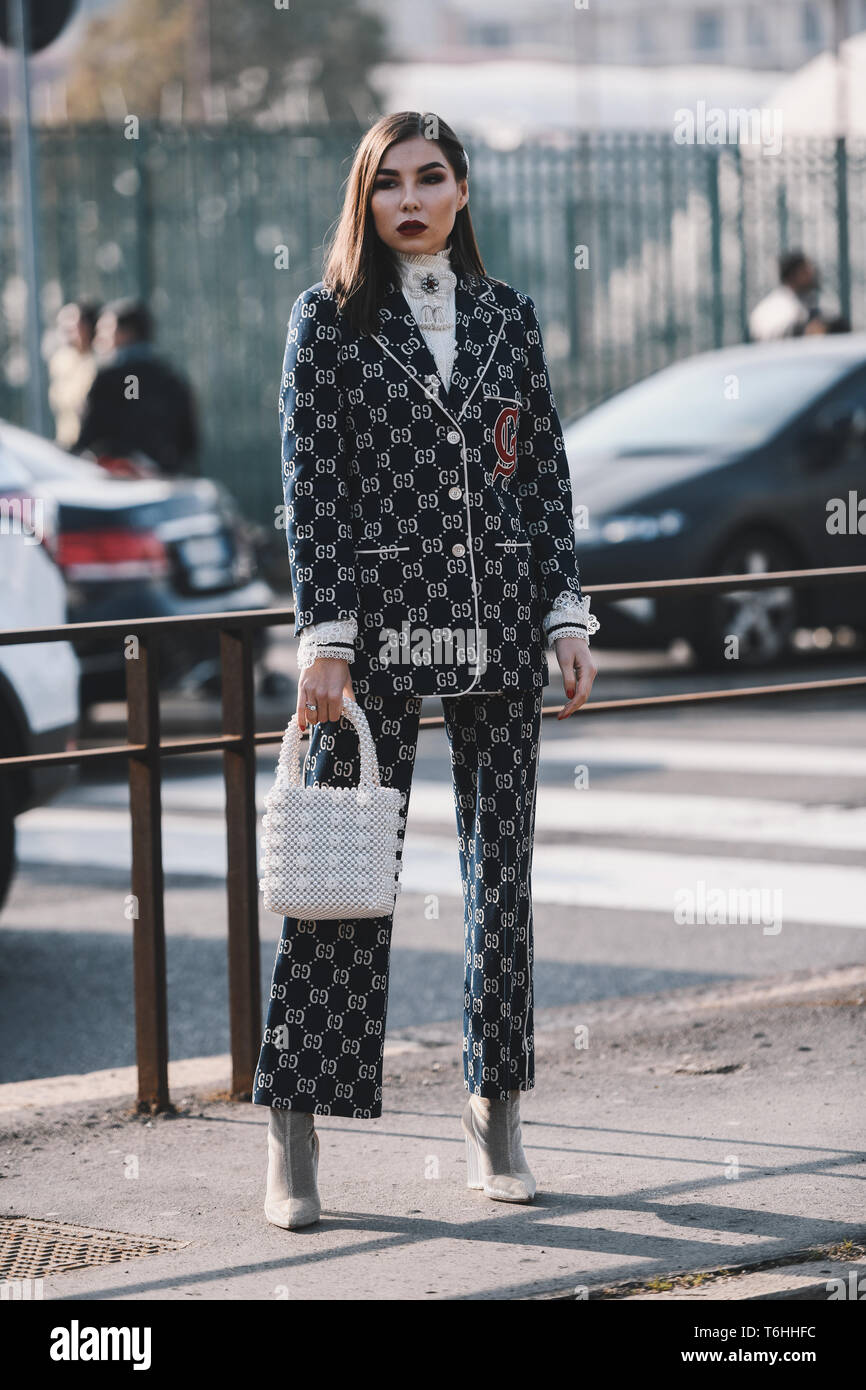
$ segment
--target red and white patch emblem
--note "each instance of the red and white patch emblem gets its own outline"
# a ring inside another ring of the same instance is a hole
[[[517,456],[518,424],[518,405],[509,405],[501,410],[496,420],[493,431],[494,444],[498,458],[493,474],[493,482],[499,474],[508,478],[516,468]]]

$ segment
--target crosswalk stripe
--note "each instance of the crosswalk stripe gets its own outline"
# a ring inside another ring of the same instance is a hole
[[[676,770],[698,770],[789,775],[819,775],[831,777],[866,778],[866,748],[853,748],[840,745],[796,744],[728,740],[717,738],[702,740],[591,735],[542,740],[542,760],[551,763],[594,766],[607,765]]]
[[[536,800],[536,838],[548,832],[572,831],[581,835],[606,834],[797,845],[832,850],[866,850],[866,807],[841,807],[752,798],[613,790],[594,788],[583,789],[542,786]],[[432,782],[413,783],[409,807],[409,827],[417,820],[457,826],[451,788]]]
[[[729,895],[736,890],[764,890],[767,894],[780,893],[785,921],[856,928],[866,926],[866,869],[817,863],[803,864],[707,854],[686,854],[582,844],[561,846],[541,844],[536,836],[532,881],[535,901],[641,912],[672,913],[679,893],[704,887]],[[130,859],[129,819],[115,811],[44,807],[19,817],[19,858],[22,863],[49,862],[128,870]],[[226,873],[225,830],[221,820],[205,821],[170,813],[164,816],[163,855],[165,873],[189,873],[222,880]],[[443,837],[407,833],[401,879],[404,892],[463,897],[455,836]]]
[[[858,928],[866,928],[866,871],[856,867],[790,863],[708,855],[660,854],[648,851],[594,846],[547,846],[536,843],[533,857],[532,886],[534,901],[582,907],[605,907],[622,911],[672,914],[681,894],[693,894],[696,904],[714,892],[723,894],[727,904],[736,893],[756,891],[766,894],[766,920],[771,922],[777,893],[783,922]],[[454,863],[457,854],[454,845],[428,837],[417,837],[406,845],[402,883],[404,892],[452,894],[459,879]]]
[[[591,786],[586,788],[543,786],[536,802],[536,834],[569,831],[582,835],[604,834],[710,840],[718,842],[747,840],[755,843],[806,846],[829,850],[866,850],[866,808],[744,797],[613,790]],[[409,826],[422,822],[457,828],[451,783],[414,779],[409,804]],[[53,806],[36,809],[19,820],[19,826],[74,828],[86,816],[94,826],[111,826],[120,813],[128,820],[128,808],[119,802],[117,810],[93,806]],[[193,815],[202,808],[189,804],[185,796],[164,796],[164,815]],[[222,812],[223,803],[210,809]]]
[[[866,748],[743,741],[673,739],[612,736],[590,734],[576,738],[542,737],[541,766],[569,765],[573,769],[586,768],[591,786],[594,769],[605,766],[628,767],[641,770],[732,772],[762,776],[825,776],[829,778],[866,778]],[[166,810],[221,810],[224,805],[224,782],[220,773],[200,777],[170,778],[162,783],[162,803]],[[83,783],[71,793],[76,805],[128,805],[128,788],[125,783],[99,786]],[[256,799],[260,814],[264,808],[264,799],[274,782],[274,772],[261,769],[256,774]],[[545,786],[537,806],[540,815],[542,799],[549,803],[557,790]],[[411,800],[419,801],[420,778],[414,779]],[[435,784],[444,794],[450,797],[450,783]],[[734,798],[720,798],[721,809]],[[688,828],[681,824],[679,833],[688,834]],[[774,801],[766,804],[778,808],[781,803]],[[807,813],[812,816],[816,808],[807,808]],[[704,798],[704,805],[709,808],[710,798]]]

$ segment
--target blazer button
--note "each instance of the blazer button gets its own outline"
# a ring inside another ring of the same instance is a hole
[[[449,489],[449,496],[453,499],[459,499],[461,496],[461,490],[458,486],[454,486]]]
[[[447,438],[449,443],[455,444],[460,442],[461,435],[457,430],[453,429],[448,432]]]
[[[452,546],[452,554],[457,557],[462,557],[465,553],[465,545],[458,543]]]

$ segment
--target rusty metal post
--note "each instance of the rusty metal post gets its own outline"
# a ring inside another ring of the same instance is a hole
[[[161,781],[158,670],[158,633],[141,631],[124,639],[137,645],[126,654],[127,742],[147,745],[144,752],[132,753],[128,758],[132,846],[133,946],[137,1064],[138,1068],[138,1111],[152,1113],[173,1110],[168,1087],[168,1048],[164,889],[161,835]]]
[[[261,1040],[261,1005],[255,786],[256,760],[252,642],[252,630],[247,626],[219,632],[222,680],[222,733],[239,736],[242,742],[223,752],[226,799],[229,997],[232,1065],[232,1099],[250,1101]]]

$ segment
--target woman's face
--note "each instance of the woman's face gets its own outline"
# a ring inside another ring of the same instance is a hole
[[[453,228],[456,214],[468,201],[468,184],[466,179],[456,181],[452,168],[438,144],[421,136],[391,145],[383,156],[374,182],[370,205],[376,231],[383,242],[392,249],[415,254],[430,254],[444,249]]]

